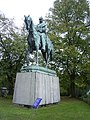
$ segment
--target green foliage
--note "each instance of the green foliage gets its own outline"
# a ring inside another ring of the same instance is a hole
[[[90,95],[88,95],[84,94],[81,98],[82,100],[90,105]]]
[[[15,27],[13,20],[8,20],[10,19],[6,18],[5,17],[2,13],[0,16],[0,86],[4,86],[11,90],[13,90],[16,74],[20,69],[24,61],[25,55],[26,44],[25,40],[25,36],[22,31],[22,35],[21,32],[18,28]]]
[[[75,86],[79,85],[78,86],[80,87],[83,86],[82,88],[89,84],[89,79],[90,73],[89,75],[90,67],[90,32],[89,34],[90,29],[89,25],[90,21],[89,22],[90,14],[89,3],[85,0],[60,0],[62,1],[56,0],[54,3],[54,8],[52,8],[50,9],[50,13],[47,20],[48,21],[48,25],[50,28],[49,35],[52,40],[54,44],[55,51],[54,62],[55,63],[53,67],[57,70],[60,77],[62,86],[65,88],[66,84],[67,86],[67,91],[72,95],[70,96],[75,97]],[[64,78],[61,78],[62,77]]]

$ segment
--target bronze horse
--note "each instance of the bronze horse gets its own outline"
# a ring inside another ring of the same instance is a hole
[[[29,16],[25,16],[24,15],[25,19],[24,21],[26,25],[26,29],[27,29],[29,34],[28,35],[27,42],[28,40],[28,49],[29,53],[31,53],[32,55],[33,51],[36,51],[36,65],[38,65],[38,50],[41,50],[43,56],[46,64],[46,68],[50,59],[50,62],[52,60],[53,50],[53,45],[49,38],[47,37],[49,36],[46,36],[47,40],[46,38],[45,51],[42,51],[42,45],[40,36],[37,31],[33,22],[32,18]]]

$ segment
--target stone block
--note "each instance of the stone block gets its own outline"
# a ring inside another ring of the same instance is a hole
[[[42,98],[42,100],[40,104],[40,105],[44,105],[52,103],[56,103],[60,101],[60,91],[59,78],[57,76],[49,75],[44,73],[36,72],[26,72],[22,73],[18,73],[17,72],[15,85],[13,99],[13,103],[24,105],[28,105],[32,106],[34,102],[37,98]]]

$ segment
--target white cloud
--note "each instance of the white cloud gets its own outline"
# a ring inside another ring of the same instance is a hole
[[[4,14],[5,13],[6,16],[11,18],[15,18],[17,22],[17,24],[20,24],[21,21],[22,23],[24,15],[26,15],[30,14],[35,24],[38,23],[38,18],[41,16],[45,17],[46,13],[47,14],[50,7],[53,7],[53,2],[56,0],[0,0],[0,12],[1,10]],[[21,20],[22,18],[22,22]]]

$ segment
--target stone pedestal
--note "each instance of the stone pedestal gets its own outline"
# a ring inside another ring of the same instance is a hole
[[[40,104],[40,105],[44,105],[52,103],[56,103],[60,101],[60,95],[59,82],[59,78],[56,76],[38,72],[34,71],[36,72],[27,72],[17,73],[15,85],[13,99],[13,103],[24,105],[28,105],[32,106],[34,102],[37,98],[42,98],[42,100]]]

